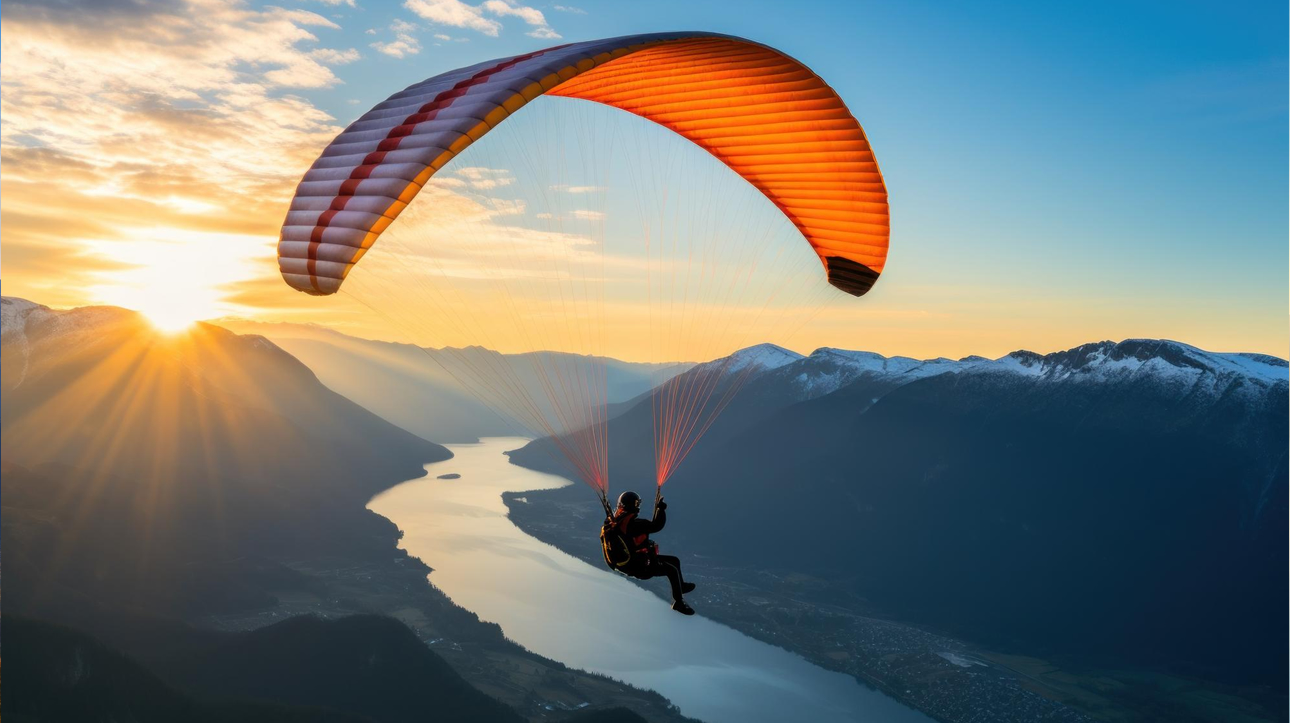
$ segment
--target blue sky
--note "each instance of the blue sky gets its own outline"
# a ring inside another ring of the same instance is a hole
[[[1034,3],[670,2],[466,3],[444,0],[286,1],[286,13],[314,12],[334,26],[289,16],[316,40],[282,35],[280,42],[300,52],[327,47],[333,55],[315,55],[335,76],[313,83],[297,79],[267,91],[272,98],[295,98],[345,124],[392,92],[441,71],[563,42],[659,30],[710,30],[755,39],[797,57],[833,85],[865,126],[892,194],[892,249],[885,278],[865,302],[874,349],[890,353],[1002,353],[1020,346],[1045,351],[1096,339],[1141,336],[1175,338],[1208,348],[1288,354],[1287,97],[1286,3]],[[6,41],[37,43],[38,34],[15,9],[30,6],[5,5]],[[13,234],[5,240],[10,269],[27,254]],[[258,64],[281,62],[276,55],[254,58],[238,72],[252,76]],[[318,120],[311,139],[335,131]],[[268,15],[278,12],[266,4],[248,7]],[[865,345],[852,333],[838,344]]]
[[[892,197],[893,239],[888,283],[954,297],[962,305],[1024,305],[1035,295],[1069,301],[1062,313],[1105,318],[1127,304],[1155,310],[1136,333],[1147,335],[1183,334],[1194,328],[1220,346],[1242,343],[1286,355],[1287,268],[1287,20],[1285,3],[1092,3],[580,2],[581,15],[539,6],[557,33],[574,40],[653,30],[706,29],[753,38],[798,57],[833,85],[863,122],[881,161]],[[434,26],[398,4],[368,3],[346,13],[344,33],[356,34],[404,19],[424,27],[421,53],[404,60],[377,56],[337,71],[346,84],[330,91],[321,106],[343,119],[381,99],[388,90],[465,63],[544,47],[549,41],[526,37],[524,24],[511,19],[494,38],[456,27],[449,31],[466,42],[427,43]]]

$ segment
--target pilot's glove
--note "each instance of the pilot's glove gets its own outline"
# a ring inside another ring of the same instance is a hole
[[[667,504],[664,499],[660,499],[657,505],[657,510],[663,511],[667,509]]]

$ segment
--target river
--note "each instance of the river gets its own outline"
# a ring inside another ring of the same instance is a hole
[[[490,437],[477,444],[448,445],[455,458],[426,466],[430,476],[404,482],[373,498],[368,508],[394,522],[405,533],[399,546],[434,569],[430,579],[456,603],[501,626],[508,637],[537,653],[570,666],[604,674],[665,695],[687,715],[713,723],[777,723],[781,721],[930,723],[930,719],[842,674],[821,669],[797,655],[753,639],[698,615],[689,618],[672,611],[664,601],[609,571],[589,565],[523,533],[510,522],[500,494],[554,488],[572,484],[566,479],[513,466],[502,452],[523,446],[527,439]],[[439,474],[460,473],[460,479],[437,480]]]

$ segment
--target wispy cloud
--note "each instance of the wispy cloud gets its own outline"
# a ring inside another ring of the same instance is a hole
[[[592,237],[577,233],[529,228],[522,221],[528,205],[521,199],[502,199],[483,194],[467,193],[456,177],[434,177],[417,198],[381,238],[381,252],[365,258],[366,276],[426,275],[426,268],[435,268],[429,273],[461,278],[525,278],[545,276],[551,263],[601,264],[601,243]],[[493,169],[465,168],[467,178],[493,176]]]
[[[502,26],[498,21],[485,17],[481,7],[470,5],[459,0],[406,0],[403,6],[428,22],[459,28],[475,30],[489,36],[497,37]]]
[[[350,48],[345,50],[340,50],[329,48],[320,48],[310,52],[310,57],[324,64],[331,65],[342,65],[354,62],[358,60],[362,57],[358,50],[354,48]]]
[[[527,34],[532,37],[547,39],[557,39],[561,37],[548,24],[543,13],[538,9],[520,4],[511,0],[486,0],[482,6],[484,10],[499,17],[505,17],[510,16],[519,18],[532,28]]]
[[[503,27],[500,18],[515,17],[521,20],[530,27],[528,35],[536,38],[553,39],[562,37],[548,23],[543,13],[536,8],[510,0],[488,0],[476,6],[459,0],[406,0],[403,6],[421,18],[435,24],[477,31],[492,38],[498,36]]]
[[[330,67],[357,59],[357,51],[322,47],[314,29],[334,30],[334,22],[306,10],[256,9],[222,0],[159,3],[148,6],[87,0],[47,6],[7,3],[0,24],[4,71],[0,84],[0,150],[5,172],[0,184],[6,291],[30,291],[49,303],[75,304],[110,299],[111,274],[99,273],[114,267],[137,269],[149,263],[147,254],[125,254],[142,238],[183,241],[222,262],[209,264],[187,279],[195,294],[224,287],[251,273],[272,273],[272,245],[288,198],[300,174],[323,144],[339,130],[329,116],[296,94],[300,89],[332,87],[340,82]],[[228,238],[256,238],[257,243],[227,243]]]
[[[397,18],[389,27],[394,36],[394,40],[389,42],[377,42],[371,43],[371,47],[384,54],[396,58],[402,58],[419,53],[421,48],[420,41],[412,34],[419,29],[417,25]]]
[[[488,190],[513,184],[516,180],[510,170],[481,167],[464,167],[455,170],[455,175],[457,176],[472,188],[478,190]]]
[[[581,15],[585,15],[588,13],[581,8],[575,6],[565,5],[557,5],[552,6],[553,9],[559,12]]]
[[[606,191],[603,186],[580,185],[556,184],[549,187],[553,190],[561,191],[572,194],[582,194],[600,192]]]

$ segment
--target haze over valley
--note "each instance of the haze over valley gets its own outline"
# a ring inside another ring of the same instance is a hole
[[[398,529],[363,507],[373,494],[424,472],[422,465],[451,457],[447,450],[388,423],[325,387],[304,364],[260,336],[241,336],[207,324],[178,335],[160,332],[136,313],[109,307],[56,311],[24,300],[3,298],[3,532],[6,630],[15,621],[6,668],[5,716],[74,719],[86,711],[128,711],[144,720],[173,720],[176,711],[191,711],[192,720],[420,720],[427,709],[469,720],[519,720],[586,708],[578,720],[682,720],[661,697],[526,652],[426,582],[427,567],[397,550]],[[92,659],[87,685],[69,689],[68,666]],[[353,655],[389,660],[380,670],[348,668]],[[335,625],[300,619],[301,615],[337,620]]]
[[[843,674],[937,720],[1154,720],[1165,712],[1198,720],[1275,720],[1284,714],[1278,580],[1265,573],[1285,566],[1287,363],[1262,354],[1214,354],[1169,340],[1097,342],[1059,353],[918,360],[831,348],[804,355],[766,344],[690,368],[614,363],[609,407],[611,492],[653,485],[651,379],[718,374],[740,391],[664,489],[673,508],[662,546],[683,556],[700,614]],[[402,531],[365,508],[370,498],[396,485],[449,485],[464,492],[483,482],[428,435],[465,443],[509,429],[423,350],[298,325],[232,326],[269,335],[237,334],[210,324],[176,335],[160,333],[132,312],[105,307],[58,311],[8,296],[3,301],[4,544],[14,645],[46,648],[38,666],[11,668],[27,692],[4,697],[5,712],[28,710],[55,695],[68,716],[106,700],[94,688],[64,697],[57,672],[76,650],[88,650],[117,681],[118,702],[147,699],[157,711],[191,710],[195,720],[307,718],[324,708],[331,720],[404,720],[427,705],[476,720],[544,720],[561,714],[672,722],[685,716],[660,695],[569,668],[516,645],[520,623],[499,611],[500,628],[449,600]],[[499,482],[514,536],[550,542],[580,560],[540,567],[534,586],[605,575],[597,547],[598,502],[581,484],[517,491]],[[318,655],[348,649],[404,661],[388,672],[349,670]],[[512,464],[569,475],[540,438],[508,453]],[[290,681],[276,671],[318,664],[335,673]],[[685,622],[660,604],[660,626]],[[344,680],[357,697],[330,695]]]

